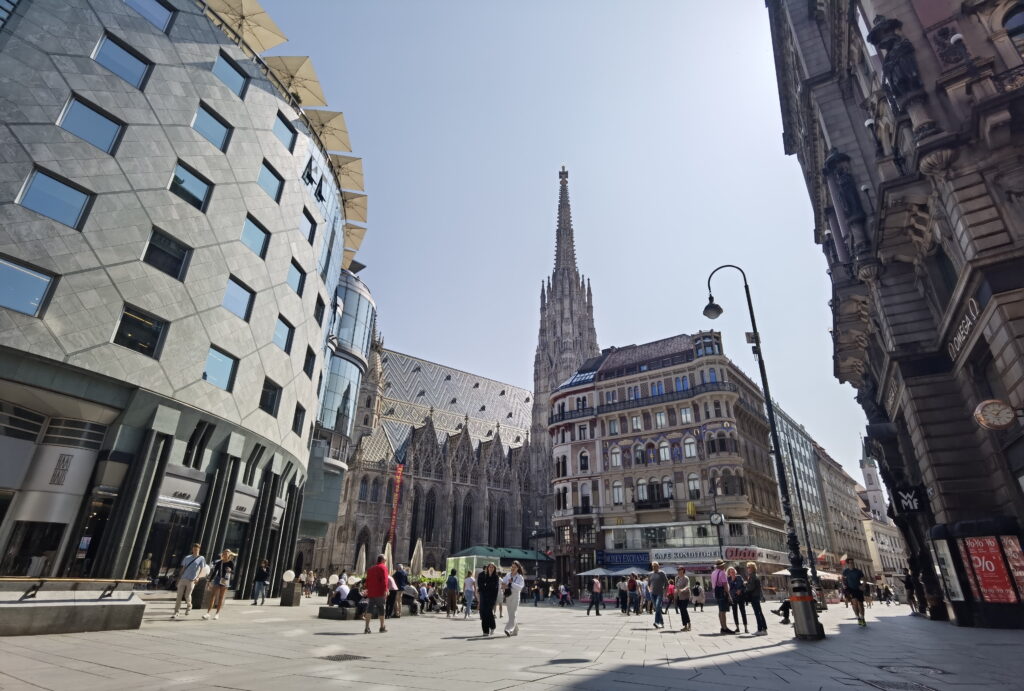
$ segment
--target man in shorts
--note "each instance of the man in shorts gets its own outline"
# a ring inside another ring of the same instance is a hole
[[[366,575],[364,583],[368,600],[368,607],[364,616],[365,626],[364,633],[371,634],[370,623],[373,617],[379,618],[379,633],[386,632],[385,622],[389,575],[385,555],[377,555],[376,564],[368,569]]]
[[[725,569],[727,563],[723,560],[718,560],[715,564],[715,568],[711,576],[711,583],[717,602],[719,614],[720,628],[720,634],[733,634],[738,632],[728,628],[727,621],[727,614],[731,605],[731,593],[728,578]]]
[[[864,603],[865,597],[863,587],[864,574],[861,570],[857,568],[852,558],[847,560],[846,567],[842,573],[842,582],[844,586],[858,620],[858,625],[864,627],[866,624],[864,617]]]

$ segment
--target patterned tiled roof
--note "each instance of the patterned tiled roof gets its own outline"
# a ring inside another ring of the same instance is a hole
[[[600,367],[601,371],[613,370],[630,365],[637,365],[695,348],[691,336],[687,335],[678,335],[644,344],[624,346],[608,353],[607,357]]]
[[[403,458],[414,428],[421,426],[428,416],[432,415],[437,439],[440,444],[467,425],[474,448],[484,441],[500,437],[504,450],[525,443],[531,420],[532,391],[394,351],[384,349],[382,359],[385,389],[382,405],[382,418],[380,427],[396,457]]]

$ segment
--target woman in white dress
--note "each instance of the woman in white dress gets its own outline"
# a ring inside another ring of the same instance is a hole
[[[518,561],[514,561],[509,573],[502,580],[502,586],[506,594],[505,598],[509,616],[504,629],[505,634],[510,637],[518,635],[518,627],[517,614],[521,592],[525,586],[522,566]]]

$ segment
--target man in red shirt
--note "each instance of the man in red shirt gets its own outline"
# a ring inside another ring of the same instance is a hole
[[[379,632],[386,632],[385,622],[386,608],[386,599],[388,592],[388,571],[384,555],[377,555],[376,564],[367,570],[365,581],[366,592],[369,602],[367,610],[364,616],[365,624],[364,633],[371,633],[370,622],[373,617],[378,617],[380,624]]]

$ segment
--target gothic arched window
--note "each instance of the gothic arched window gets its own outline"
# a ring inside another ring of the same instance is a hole
[[[471,493],[466,495],[463,506],[462,525],[462,535],[461,537],[464,548],[472,546],[473,526],[474,519],[473,512],[473,501]]]
[[[721,402],[717,400],[713,402],[714,416],[717,418],[722,417],[722,407]]]
[[[714,383],[718,381],[717,378],[716,369],[713,367],[709,369],[709,379],[711,383]]]
[[[436,504],[436,494],[433,488],[428,493],[425,501],[423,525],[423,536],[425,542],[433,542],[435,538]]]
[[[612,487],[612,501],[613,505],[623,505],[623,483],[620,481],[614,481]]]
[[[648,486],[648,492],[649,496],[652,501],[657,501],[663,498],[661,485],[657,478],[650,478]]]
[[[358,494],[358,499],[361,501],[367,501],[369,493],[368,481],[365,476],[360,480]]]
[[[579,455],[579,468],[580,472],[589,471],[589,454],[585,451],[581,451]]]
[[[379,479],[375,478],[372,483],[370,495],[370,500],[373,504],[379,502],[380,498],[380,493],[381,485]]]
[[[642,446],[638,445],[634,449],[634,461],[638,464],[643,463],[644,459],[644,450]]]

